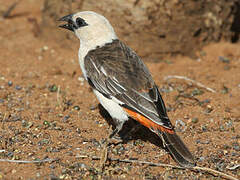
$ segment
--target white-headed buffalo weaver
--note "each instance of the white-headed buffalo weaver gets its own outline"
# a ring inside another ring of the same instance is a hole
[[[167,114],[165,105],[157,87],[149,71],[143,62],[132,49],[119,40],[108,20],[104,17],[94,12],[86,11],[61,17],[60,21],[68,22],[66,24],[60,25],[60,27],[73,31],[80,40],[80,48],[78,53],[80,66],[84,76],[92,88],[101,105],[107,110],[116,124],[116,128],[111,135],[112,136],[119,132],[122,129],[123,125],[130,117],[142,124],[158,135],[163,140],[163,145],[167,148],[174,159],[182,166],[187,167],[191,167],[195,165],[192,155],[177,134],[176,134]]]

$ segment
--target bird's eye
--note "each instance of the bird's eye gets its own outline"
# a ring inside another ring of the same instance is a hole
[[[77,23],[78,27],[82,27],[87,25],[87,24],[84,19],[83,19],[79,17],[76,19],[76,25]]]

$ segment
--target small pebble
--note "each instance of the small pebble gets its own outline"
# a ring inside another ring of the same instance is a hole
[[[169,86],[170,87],[164,87],[160,88],[160,92],[164,93],[168,93],[174,90],[173,89],[173,88]]]
[[[79,78],[78,76],[78,81],[83,82],[84,82],[84,78],[80,76]]]
[[[24,120],[22,120],[22,127],[29,128],[30,128],[34,125],[33,124],[32,122],[28,122]]]
[[[98,108],[98,105],[92,105],[90,108],[90,110],[94,110]]]
[[[44,58],[42,56],[38,56],[38,60],[42,60]]]
[[[202,125],[201,128],[203,132],[206,132],[207,130],[207,126],[206,125]]]
[[[8,152],[7,155],[7,157],[12,158],[14,156],[14,152]]]
[[[224,63],[230,63],[230,60],[228,58],[221,56],[219,56],[219,60]]]
[[[45,51],[47,51],[49,49],[48,46],[45,45],[45,47],[44,45],[42,49]]]
[[[195,88],[191,93],[193,96],[200,95],[204,93],[203,91],[197,88]]]
[[[58,114],[58,117],[63,117],[63,114],[59,113],[61,114]]]
[[[64,103],[68,106],[71,106],[73,104],[71,100],[69,100],[66,102]]]
[[[225,129],[223,125],[222,124],[219,128],[222,133]]]
[[[48,121],[44,121],[43,124],[49,126],[50,126],[50,123]]]
[[[202,56],[206,56],[206,52],[204,51],[200,51],[200,55]]]
[[[176,125],[175,125],[177,130],[181,132],[184,132],[186,129],[187,128],[185,124],[182,120],[178,119],[177,121],[176,119]]]
[[[206,103],[210,103],[210,99],[206,99],[202,102]]]
[[[192,123],[197,123],[198,122],[198,118],[194,117],[196,118],[192,118]]]
[[[39,178],[41,176],[40,173],[36,173],[36,177]]]
[[[240,135],[235,135],[237,136],[234,136],[230,139],[240,139]]]
[[[199,159],[200,162],[205,160],[205,157],[201,156]]]
[[[238,143],[236,142],[234,143],[232,143],[233,149],[237,151],[240,151],[240,147]]]
[[[225,122],[226,126],[229,128],[233,126],[233,124],[231,120],[227,121],[229,122]]]
[[[8,86],[12,86],[13,84],[13,82],[12,81],[8,81]]]
[[[67,122],[67,121],[70,117],[71,116],[68,115],[64,116],[63,121],[63,122]]]
[[[17,85],[15,87],[16,90],[21,90],[23,88],[21,86]]]
[[[209,99],[205,99],[205,100],[199,102],[199,105],[202,105],[200,106],[210,103],[210,100]]]
[[[206,141],[202,141],[198,139],[197,141],[196,139],[196,143],[199,144],[209,144],[211,142],[207,140]]]
[[[222,94],[226,94],[230,91],[229,90],[226,86],[223,86],[223,89],[221,91]]]
[[[100,122],[99,121],[95,121],[96,124],[100,124]]]
[[[16,173],[17,172],[14,168],[11,172],[12,172],[12,174]]]
[[[81,132],[82,131],[78,128],[77,127],[76,131],[79,135]]]
[[[234,156],[240,156],[238,153],[234,152],[232,152],[231,155]]]
[[[49,91],[52,92],[56,92],[58,89],[56,85],[54,85],[56,84],[52,85],[49,87]]]
[[[84,164],[82,163],[81,162],[79,167],[83,169],[83,168],[87,168],[88,167]]]
[[[230,70],[232,68],[228,65],[225,65],[224,68],[224,70]]]
[[[174,110],[174,108],[172,107],[168,107],[170,106],[166,107],[167,112],[175,111]]]
[[[65,154],[69,156],[73,156],[73,152],[71,151],[67,151]]]
[[[227,155],[228,153],[228,151],[227,150],[223,150],[224,155]]]
[[[212,112],[214,110],[211,108],[207,107],[204,111],[205,114],[208,114]]]
[[[91,140],[92,144],[96,147],[101,147],[101,145],[95,138]]]
[[[51,143],[49,139],[43,139],[39,141],[38,141],[37,145],[38,143],[38,146],[45,146]]]
[[[53,164],[52,163],[49,167],[49,168],[54,169],[57,167]]]
[[[80,107],[76,105],[77,106],[72,107],[76,110],[79,111],[80,109]]]
[[[83,163],[76,163],[72,166],[75,168],[87,169],[86,168],[88,167]]]

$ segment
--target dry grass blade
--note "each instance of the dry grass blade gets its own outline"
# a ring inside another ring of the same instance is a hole
[[[209,168],[196,166],[196,167],[191,168],[194,170],[198,170],[207,172],[211,174],[216,174],[226,179],[233,180],[238,180],[238,179],[232,176],[226,174],[219,171],[214,170]]]
[[[62,105],[60,97],[60,84],[57,89],[57,102],[60,108],[62,109]]]
[[[208,87],[196,81],[184,76],[172,75],[171,75],[164,77],[164,79],[165,81],[169,79],[182,79],[190,82],[196,85],[209,91],[213,93],[216,93],[216,91],[211,88]]]
[[[179,166],[176,166],[168,164],[160,163],[156,163],[144,161],[134,160],[126,159],[120,160],[122,159],[112,158],[108,158],[108,160],[112,161],[116,161],[120,162],[129,163],[146,164],[151,166],[164,167],[168,167],[174,169],[184,169],[195,170],[202,171],[206,172],[215,176],[220,176],[226,179],[233,180],[238,180],[238,179],[232,176],[226,174],[219,171],[214,170],[209,168],[196,166],[191,168],[187,168]],[[93,161],[94,160],[98,160],[102,159],[98,157],[93,156],[95,157],[91,157]]]
[[[235,165],[231,167],[225,167],[230,170],[234,170],[240,168],[240,164],[236,164],[238,165]]]
[[[59,159],[50,159],[46,158],[48,159],[38,160],[29,161],[25,160],[14,160],[4,159],[0,159],[0,162],[4,162],[19,163],[37,163],[52,162],[57,160]]]
[[[4,17],[2,18],[8,18],[9,17],[11,12],[15,9],[15,7],[19,4],[20,0],[17,1],[10,5],[8,9],[4,12],[2,16]]]

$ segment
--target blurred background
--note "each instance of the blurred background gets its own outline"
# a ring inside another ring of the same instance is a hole
[[[218,1],[219,0],[208,1],[204,0],[200,1],[188,1],[184,2],[177,0],[155,0],[151,1],[131,0],[124,1],[120,0],[104,0],[100,2],[91,1],[91,0],[70,1],[65,0],[61,1],[50,0],[52,1],[45,0],[42,11],[42,23],[48,26],[51,24],[56,26],[56,21],[62,14],[66,14],[84,10],[90,10],[95,11],[107,17],[113,25],[119,37],[136,50],[144,57],[149,56],[154,58],[163,56],[167,54],[179,54],[188,55],[192,57],[196,57],[196,51],[205,45],[211,42],[218,42],[222,40],[235,43],[239,41],[240,27],[240,6],[239,1],[235,0],[227,1],[228,0]]]
[[[79,40],[71,32],[58,28],[58,18],[68,14],[88,10],[102,14],[110,21],[120,39],[137,52],[149,68],[166,104],[169,116],[178,133],[194,155],[199,166],[208,167],[218,170],[235,177],[240,177],[240,136],[240,38],[240,0],[191,0],[187,1],[173,0],[97,0],[0,0],[0,160],[0,179],[74,179],[78,178],[93,179],[111,179],[115,178],[130,179],[172,179],[181,178],[194,179],[220,178],[207,173],[203,173],[195,171],[156,167],[144,165],[109,162],[104,172],[99,170],[99,161],[91,160],[93,156],[100,156],[103,139],[107,137],[109,125],[99,112],[98,102],[85,81],[79,68],[78,57]],[[127,143],[111,147],[111,157],[123,159],[133,159],[177,165],[157,143],[152,143],[152,135],[142,127]],[[52,161],[36,164],[10,163],[5,160],[42,160],[50,158]]]
[[[15,2],[11,1],[1,3],[1,15],[7,19],[20,17],[24,16],[28,23],[32,25],[32,32],[36,36],[40,36],[45,29],[52,28],[56,31],[57,37],[59,34],[58,29],[55,28],[57,24],[57,20],[63,15],[86,10],[95,11],[107,17],[111,22],[120,38],[139,52],[142,56],[159,57],[169,54],[175,55],[178,54],[188,55],[196,59],[196,51],[205,45],[211,42],[218,42],[222,40],[229,42],[236,43],[239,41],[240,27],[239,23],[240,15],[240,5],[238,0],[227,0],[219,1],[215,0],[209,1],[205,0],[195,1],[193,0],[184,2],[177,0],[155,0],[151,1],[131,0],[122,1],[120,0],[104,0],[100,2],[96,2],[92,0],[41,0],[37,2],[33,1],[25,2],[20,0]]]

